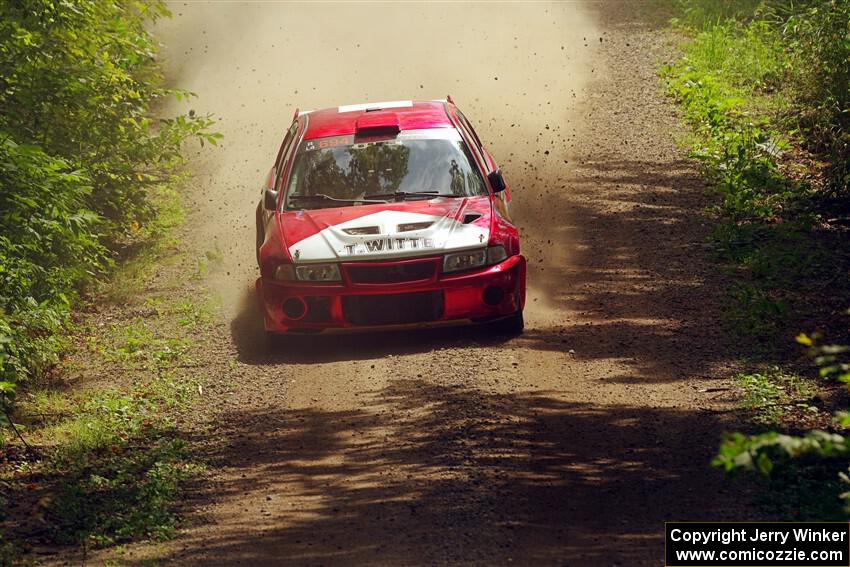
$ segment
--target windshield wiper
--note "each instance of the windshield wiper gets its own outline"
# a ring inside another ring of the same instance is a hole
[[[352,198],[348,199],[344,198],[337,198],[324,194],[318,193],[320,194],[304,195],[298,195],[296,194],[287,196],[288,200],[323,201],[328,201],[348,203],[359,203],[363,202],[368,203],[387,203],[387,200],[364,198]]]
[[[367,194],[365,198],[393,198],[399,201],[409,198],[432,198],[436,196],[455,196],[452,194],[448,194],[437,191],[421,191],[415,192],[397,191],[392,193],[372,194]]]

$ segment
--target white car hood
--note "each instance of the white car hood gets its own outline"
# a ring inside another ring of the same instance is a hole
[[[398,258],[441,254],[446,252],[485,247],[489,239],[491,206],[488,197],[439,199],[374,206],[364,206],[291,212],[284,214],[282,224],[290,255],[296,263]]]

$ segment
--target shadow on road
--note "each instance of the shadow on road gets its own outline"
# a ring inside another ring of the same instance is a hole
[[[559,401],[542,391],[534,395],[487,394],[476,388],[437,385],[425,380],[397,380],[383,390],[364,393],[362,408],[346,411],[274,410],[224,414],[217,438],[233,440],[230,446],[212,442],[211,466],[243,472],[215,490],[229,520],[199,534],[204,564],[272,564],[282,559],[297,565],[429,564],[433,563],[601,565],[657,563],[663,547],[660,518],[698,520],[744,519],[740,509],[700,506],[706,499],[730,501],[720,473],[707,467],[723,424],[714,416],[699,412],[611,405],[604,407]],[[189,565],[194,557],[178,555],[174,559]]]
[[[706,188],[690,164],[681,160],[630,160],[602,153],[576,166],[564,188],[536,198],[519,201],[519,219],[536,219],[536,223],[525,222],[524,246],[530,261],[529,281],[545,305],[542,310],[559,315],[544,318],[546,324],[528,329],[522,340],[526,348],[553,351],[573,351],[576,358],[587,360],[615,359],[626,363],[630,372],[612,379],[649,382],[677,382],[688,376],[713,375],[712,368],[729,360],[730,345],[723,326],[720,274],[711,274],[707,243],[709,224],[704,217]],[[532,189],[529,195],[542,193]]]

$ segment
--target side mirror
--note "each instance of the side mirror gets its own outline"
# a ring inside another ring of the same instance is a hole
[[[277,209],[277,203],[279,192],[271,189],[265,189],[264,194],[264,209],[273,211]]]
[[[503,191],[507,188],[505,181],[501,172],[502,171],[498,169],[488,174],[488,180],[495,194]]]

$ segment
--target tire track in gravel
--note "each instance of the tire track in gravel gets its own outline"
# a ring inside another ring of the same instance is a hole
[[[230,387],[209,396],[210,423],[202,430],[216,474],[212,486],[192,500],[191,521],[163,551],[174,562],[190,564],[482,564],[656,565],[663,554],[663,520],[744,518],[740,500],[707,465],[725,425],[714,411],[730,404],[699,393],[725,375],[728,364],[718,326],[717,285],[706,272],[703,223],[704,187],[671,141],[677,121],[661,93],[654,68],[667,51],[662,34],[635,20],[636,6],[620,2],[571,3],[426,4],[172,3],[175,18],[159,26],[175,81],[200,94],[196,110],[217,112],[226,137],[223,149],[201,151],[196,159],[192,244],[198,252],[218,246],[225,253],[225,267],[211,280],[224,299],[235,361]],[[531,268],[527,334],[511,341],[472,327],[345,337],[296,337],[275,352],[264,347],[252,301],[254,208],[262,178],[295,106],[318,107],[368,100],[442,97],[451,92],[500,161],[513,190]]]

